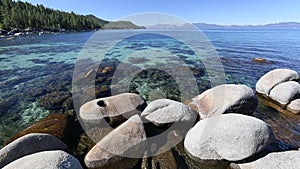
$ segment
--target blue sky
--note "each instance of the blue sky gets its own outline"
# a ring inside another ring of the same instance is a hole
[[[223,24],[227,25],[234,24],[262,24],[279,22],[296,21],[300,22],[300,0],[22,0],[35,4],[42,4],[45,6],[56,9],[67,11],[73,11],[79,14],[93,14],[101,18],[108,20],[115,20],[121,17],[135,13],[148,12],[161,12],[171,14],[182,18],[190,22],[201,22],[217,24]]]

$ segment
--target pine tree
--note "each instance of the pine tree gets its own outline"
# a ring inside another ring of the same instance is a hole
[[[73,12],[69,13],[48,8],[41,5],[34,6],[27,2],[16,1],[8,0],[0,0],[0,28],[9,29],[18,28],[23,29],[30,28],[34,29],[51,30],[58,30],[62,29],[71,30],[94,29],[101,28],[104,23],[107,22],[99,19],[91,18],[82,15],[78,15]]]

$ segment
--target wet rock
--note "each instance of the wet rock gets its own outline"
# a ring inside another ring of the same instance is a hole
[[[172,151],[167,151],[163,153],[153,157],[152,162],[151,160],[152,166],[151,164],[152,168],[153,169],[161,169],[159,168],[166,169],[172,169],[179,168],[181,167],[177,165],[176,159],[172,153]]]
[[[295,114],[299,114],[300,112],[300,99],[295,99],[297,100],[293,100],[287,107],[287,111],[288,110]]]
[[[258,103],[255,95],[252,89],[244,85],[226,84],[228,85],[221,85],[208,90],[197,96],[193,100],[189,105],[191,108],[199,113],[202,119],[212,116],[230,112],[245,114],[252,114],[256,109]]]
[[[71,95],[67,92],[51,92],[53,93],[49,93],[43,96],[38,100],[38,104],[46,109],[51,110],[57,110],[61,109],[62,106],[64,101],[68,99],[70,96]]]
[[[158,169],[162,168],[165,169],[171,169],[175,168],[180,169],[184,169],[189,168],[184,158],[177,148],[182,147],[183,147],[183,139],[178,138],[178,137],[177,133],[173,131],[168,134],[167,142],[163,141],[166,140],[162,138],[161,137],[159,142],[151,144],[150,145],[148,141],[147,149],[148,148],[143,158],[142,168]],[[177,144],[172,144],[175,143]]]
[[[190,108],[179,102],[167,99],[159,99],[150,103],[145,109],[142,113],[141,116],[143,117],[157,126],[161,126],[178,122],[189,122],[189,121],[193,123],[196,119],[197,116]]]
[[[276,69],[267,73],[259,79],[257,83],[256,84],[256,91],[261,94],[265,94],[263,95],[269,96],[271,90],[277,85],[283,82],[295,80],[299,79],[299,77],[298,73],[292,70],[286,69]]]
[[[264,58],[253,58],[252,61],[258,63],[270,63]]]
[[[109,128],[93,128],[89,130],[82,134],[81,135],[79,139],[79,141],[76,147],[75,154],[76,155],[81,157],[83,162],[84,157],[88,152],[90,150],[94,147],[97,142],[98,142],[103,138],[109,133],[113,130],[111,127]]]
[[[72,97],[68,97],[63,103],[62,105],[62,109],[65,110],[69,110],[74,109],[73,101]]]
[[[75,112],[71,110],[67,111],[63,114],[51,114],[34,124],[18,133],[9,139],[5,144],[6,145],[22,136],[32,133],[42,133],[49,134],[53,135],[63,141],[68,147],[68,152],[72,153],[74,155],[79,159],[83,161],[84,156],[82,156],[82,152],[86,154],[89,151],[85,150],[83,151],[79,150],[77,151],[78,144],[80,144],[80,136],[84,131],[82,128],[81,124],[79,122],[73,115]]]
[[[190,67],[191,71],[193,72],[194,76],[199,77],[200,77],[205,75],[205,70],[201,68],[195,67]]]
[[[277,152],[271,153],[255,161],[247,163],[239,164],[235,164],[233,168],[236,169],[282,169],[298,169],[300,165],[300,163],[298,159],[300,158],[300,151],[288,151],[284,152]]]
[[[270,143],[274,141],[274,136],[272,131],[268,125],[264,122],[260,120],[253,117],[248,116],[239,114],[225,114],[216,116],[199,121],[187,134],[185,139],[184,144],[185,149],[191,158],[197,161],[205,161],[216,162],[224,160],[233,161],[237,161],[245,159],[252,156],[261,151],[265,149]]]
[[[106,119],[107,120],[109,124],[114,125],[118,124],[124,121],[130,117],[135,114],[140,114],[143,109],[145,108],[146,104],[145,102],[139,95],[131,93],[126,93],[118,95],[104,98],[102,98],[90,101],[81,106],[80,111],[80,117],[85,121],[88,123],[90,122],[92,123],[99,122],[104,119]]]
[[[109,75],[113,75],[112,74],[114,70],[114,68],[110,66],[106,66],[98,69],[98,73],[100,73],[100,75],[107,75],[105,76]]]
[[[14,78],[6,81],[2,84],[0,85],[3,87],[9,87],[18,85],[29,81],[33,79],[33,77],[31,76],[25,75],[23,76]]]
[[[95,86],[95,94],[96,98],[99,98],[111,96],[111,92],[110,88],[106,85],[102,85],[100,86]]]
[[[138,158],[144,157],[143,156],[144,151],[142,145],[146,138],[146,133],[144,129],[143,123],[138,115],[135,115],[130,118],[124,123],[111,132],[106,136],[91,149],[85,158],[85,163],[88,168],[132,168],[138,162]]]
[[[43,133],[50,134],[60,139],[64,139],[65,134],[67,125],[69,119],[72,119],[71,115],[63,114],[51,114],[46,117],[42,119],[36,123],[21,131],[10,138],[5,144],[6,145],[21,137],[31,133]]]
[[[230,169],[228,168],[227,168],[230,164],[231,163],[225,160],[224,160],[216,162],[217,161],[207,161],[209,160],[202,161],[198,160],[198,161],[192,159],[187,152],[184,147],[184,143],[182,141],[181,143],[175,146],[174,149],[173,154],[177,155],[177,160],[179,159],[181,160],[180,165],[181,166],[187,166],[182,168],[187,169],[185,168],[194,169]]]
[[[29,89],[24,92],[25,95],[28,95],[34,98],[34,99],[39,96],[45,95],[47,92],[47,90],[42,88],[36,88],[32,89]]]
[[[45,151],[28,155],[12,162],[4,167],[3,169],[17,169],[15,168],[22,169],[29,169],[27,168],[34,169],[62,169],[60,168],[69,169],[82,169],[82,167],[80,163],[76,158],[69,154],[63,151],[58,150],[56,151]]]
[[[52,135],[48,134],[44,134],[34,133],[33,134],[29,134],[17,139],[6,146],[0,150],[0,168],[10,163],[11,162],[24,156],[38,152],[50,150],[65,150],[67,147],[64,143]]]
[[[294,81],[287,81],[289,82],[284,82],[277,85],[272,89],[269,96],[278,103],[282,106],[284,107],[292,100],[296,97],[300,95],[300,84]]]

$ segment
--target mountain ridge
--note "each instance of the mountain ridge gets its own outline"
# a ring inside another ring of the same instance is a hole
[[[279,22],[277,23],[272,23],[260,25],[221,25],[217,24],[199,23],[192,23],[193,25],[200,29],[300,29],[300,22]],[[158,24],[154,25],[146,26],[147,29],[182,29],[191,28],[192,25],[187,23],[185,24]]]

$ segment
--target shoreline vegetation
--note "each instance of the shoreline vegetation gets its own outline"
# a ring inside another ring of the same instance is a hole
[[[27,2],[16,1],[8,0],[0,0],[0,36],[4,37],[9,36],[16,36],[32,34],[54,33],[73,32],[92,31],[99,30],[122,29],[145,29],[145,27],[136,25],[129,21],[117,21],[113,22],[100,19],[93,15],[80,15],[73,12],[66,12],[58,10],[51,9],[43,6],[44,5],[33,5]]]

